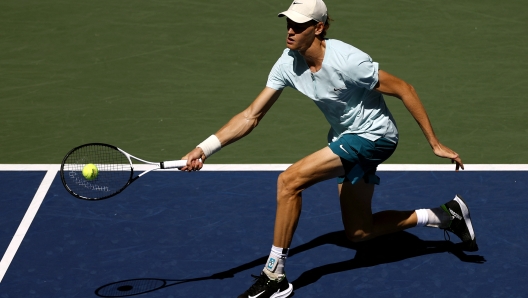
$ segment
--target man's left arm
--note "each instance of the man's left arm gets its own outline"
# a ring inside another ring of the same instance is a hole
[[[435,155],[444,158],[448,158],[452,160],[452,162],[456,162],[456,171],[460,168],[464,169],[461,159],[457,153],[440,143],[440,142],[436,136],[426,111],[413,86],[402,80],[382,70],[379,70],[379,75],[378,82],[375,88],[378,92],[395,97],[400,99],[416,121],[420,127],[431,147]]]

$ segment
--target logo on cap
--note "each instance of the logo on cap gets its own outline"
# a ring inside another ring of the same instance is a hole
[[[327,18],[327,9],[325,3],[321,0],[293,0],[293,1],[288,10],[278,14],[279,17],[287,17],[296,23],[305,23],[309,21],[314,20],[318,22],[325,22]]]

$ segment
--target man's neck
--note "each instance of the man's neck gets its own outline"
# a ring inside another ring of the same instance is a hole
[[[310,47],[305,51],[300,53],[304,58],[309,67],[312,72],[316,72],[321,69],[324,58],[326,48],[326,44],[325,40],[321,40],[316,38]]]

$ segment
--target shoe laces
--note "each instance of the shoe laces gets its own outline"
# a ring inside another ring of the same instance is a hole
[[[444,239],[447,241],[451,241],[450,239],[450,235],[447,229],[444,229]]]

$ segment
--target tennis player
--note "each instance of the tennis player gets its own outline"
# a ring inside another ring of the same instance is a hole
[[[371,203],[375,185],[380,183],[380,179],[375,175],[377,166],[389,158],[398,146],[398,132],[395,120],[386,106],[383,95],[388,95],[399,98],[421,128],[435,155],[449,159],[456,164],[455,169],[464,168],[460,156],[440,142],[434,132],[425,109],[413,87],[404,81],[384,71],[365,52],[338,40],[325,38],[329,23],[326,5],[322,0],[295,0],[288,9],[277,16],[286,18],[287,25],[286,48],[271,70],[265,88],[245,110],[237,115],[183,158],[188,160],[187,165],[183,170],[190,171],[200,170],[203,165],[198,159],[205,160],[217,151],[247,135],[256,127],[287,86],[294,88],[313,100],[329,122],[328,146],[296,162],[279,175],[277,190],[277,207],[273,243],[268,260],[259,276],[255,276],[255,283],[238,298],[261,297],[288,297],[294,288],[286,279],[285,265],[288,252],[301,211],[302,191],[315,183],[337,177],[343,224],[347,237],[352,241],[362,241],[386,234],[420,226],[434,227],[454,232],[461,240],[465,250],[474,251],[478,249],[467,205],[459,196],[436,208],[404,211],[385,211],[372,214]]]

